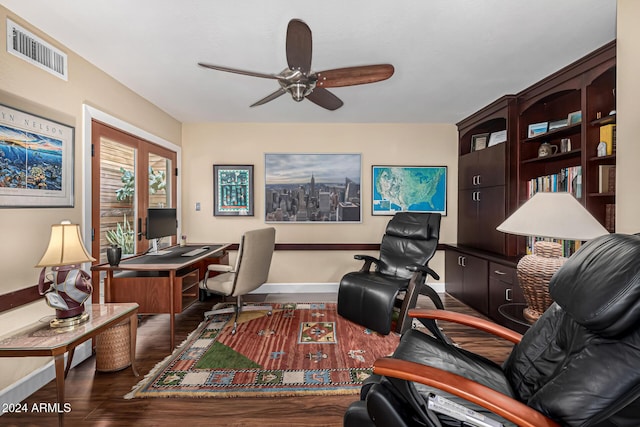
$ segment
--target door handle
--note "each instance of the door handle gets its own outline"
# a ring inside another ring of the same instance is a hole
[[[466,257],[460,257],[461,259],[461,265],[462,267],[466,267]]]
[[[138,241],[141,241],[142,239],[142,219],[140,218],[138,218],[138,231],[137,235]]]

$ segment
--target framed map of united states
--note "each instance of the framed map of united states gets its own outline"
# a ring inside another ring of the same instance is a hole
[[[431,212],[446,215],[447,175],[447,166],[372,166],[372,215],[393,215],[398,212]]]

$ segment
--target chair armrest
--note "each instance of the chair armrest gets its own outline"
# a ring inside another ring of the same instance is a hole
[[[358,260],[362,260],[365,262],[360,271],[360,272],[364,272],[369,271],[372,263],[376,265],[377,267],[379,264],[380,260],[374,257],[367,255],[356,254],[355,256],[354,254],[354,259]]]
[[[427,266],[418,264],[413,264],[406,266],[406,269],[413,272],[418,272],[418,271],[422,272],[431,276],[436,280],[440,280],[440,276],[433,270]]]
[[[473,316],[446,310],[415,309],[411,309],[408,314],[410,317],[420,319],[422,318],[448,321],[468,326],[487,332],[516,344],[521,341],[522,335],[505,327],[484,319]]]
[[[229,265],[223,264],[210,264],[206,267],[209,271],[222,272],[231,272],[233,271],[233,267]]]
[[[374,374],[420,383],[460,397],[468,401],[483,407],[496,414],[522,427],[561,427],[556,422],[530,407],[512,398],[483,385],[458,375],[432,367],[413,362],[385,357],[375,361],[373,368]]]

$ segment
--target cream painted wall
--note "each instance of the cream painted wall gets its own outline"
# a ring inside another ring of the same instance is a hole
[[[617,133],[616,220],[616,231],[624,233],[640,233],[640,195],[638,189],[640,178],[640,111],[640,47],[640,28],[637,23],[640,18],[640,2],[636,0],[618,0],[617,6]]]
[[[75,204],[73,208],[21,209],[0,209],[0,229],[3,243],[0,248],[0,295],[37,284],[39,269],[33,268],[47,247],[51,224],[67,219],[81,224],[83,207],[82,188],[91,178],[83,175],[83,153],[90,144],[82,140],[82,107],[85,103],[176,144],[181,145],[181,123],[177,121],[106,74],[10,12],[0,5],[0,25],[2,29],[0,40],[0,103],[75,126],[74,173],[74,188]],[[69,81],[64,81],[8,53],[6,49],[6,16],[42,38],[68,53]],[[53,314],[53,310],[40,301],[23,307],[0,314],[4,334],[43,317]],[[46,362],[48,358],[17,359],[0,359],[0,390]]]
[[[277,243],[379,243],[390,216],[371,216],[371,165],[448,165],[448,215],[442,218],[441,242],[456,242],[457,192],[457,130],[454,124],[214,124],[183,124],[183,231],[191,242],[238,242],[243,231],[265,226],[264,211],[264,153],[361,153],[362,171],[361,193],[363,202],[361,224],[275,223]],[[315,251],[303,252],[278,251],[274,257],[269,282],[278,283],[336,283],[344,273],[360,268],[361,263],[353,260],[355,252],[329,251],[319,252]],[[212,164],[254,164],[255,217],[213,217],[213,187]],[[439,252],[430,266],[444,274],[444,257]],[[195,211],[195,205],[201,203],[201,211]]]

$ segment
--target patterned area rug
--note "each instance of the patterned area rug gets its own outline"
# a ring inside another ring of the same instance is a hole
[[[272,304],[273,313],[270,317],[266,311],[246,311],[241,314],[236,334],[230,334],[233,325],[232,314],[222,314],[214,316],[200,325],[174,353],[155,367],[125,398],[168,397],[254,397],[357,394],[363,381],[371,374],[373,362],[378,358],[391,354],[398,345],[399,335],[382,336],[338,316],[335,303],[289,303],[285,304]]]

